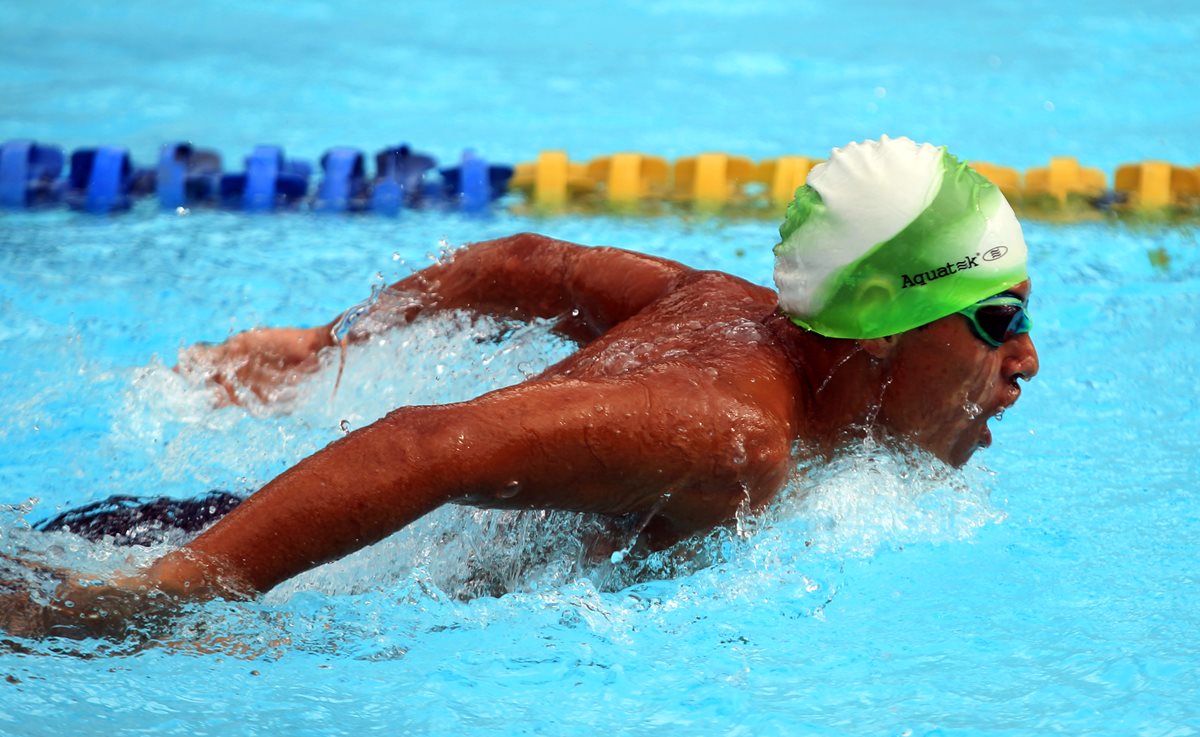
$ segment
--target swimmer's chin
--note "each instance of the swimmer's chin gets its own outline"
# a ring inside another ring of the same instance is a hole
[[[971,459],[977,451],[991,447],[993,438],[990,429],[984,421],[973,441],[968,437],[957,447],[952,449],[944,455],[934,452],[933,454],[949,465],[957,469],[964,467]]]

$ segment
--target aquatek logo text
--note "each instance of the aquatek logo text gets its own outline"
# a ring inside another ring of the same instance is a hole
[[[943,266],[910,275],[902,274],[902,288],[923,286],[930,282],[956,273],[978,267],[980,257],[985,261],[994,261],[1004,256],[1008,249],[1003,246],[998,246],[982,254],[978,253],[970,256],[966,256],[956,262],[948,262]]]

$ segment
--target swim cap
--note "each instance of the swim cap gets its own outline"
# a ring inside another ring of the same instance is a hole
[[[777,245],[775,275],[782,308],[794,323],[827,337],[869,339],[900,333],[940,319],[1025,280],[1027,249],[1015,214],[997,187],[942,148],[884,136],[880,140],[854,143],[833,151],[828,161],[813,168],[788,208]]]

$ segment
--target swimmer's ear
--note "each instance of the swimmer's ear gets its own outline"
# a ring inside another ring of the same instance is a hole
[[[871,339],[861,339],[857,341],[861,349],[873,358],[882,360],[890,356],[899,344],[899,335],[892,335],[879,338]]]

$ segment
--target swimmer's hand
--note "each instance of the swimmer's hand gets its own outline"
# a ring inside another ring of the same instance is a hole
[[[221,584],[209,584],[212,567],[200,564],[197,559],[184,559],[177,553],[162,559],[148,570],[137,574],[117,576],[106,581],[91,579],[65,570],[4,556],[10,562],[16,562],[60,582],[48,599],[33,593],[31,582],[0,579],[0,644],[4,635],[33,639],[56,637],[71,639],[101,638],[118,641],[130,639],[154,639],[188,603],[216,598],[246,598],[232,587]]]
[[[218,405],[243,404],[249,391],[262,402],[269,402],[279,388],[296,384],[320,367],[319,353],[322,349],[335,345],[329,326],[319,326],[312,328],[274,328],[253,330],[241,333],[218,345],[199,344],[181,351],[175,370],[185,376],[196,377],[216,387],[218,394]]]
[[[11,582],[0,582],[0,633],[12,636],[33,639],[60,637],[71,639],[102,638],[113,640],[124,640],[143,629],[149,621],[163,616],[171,604],[165,595],[151,591],[131,581],[104,583],[69,577],[61,582],[48,601],[40,601],[30,592]]]

